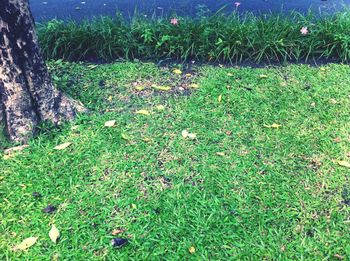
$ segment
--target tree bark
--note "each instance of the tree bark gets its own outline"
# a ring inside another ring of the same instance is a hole
[[[5,124],[5,130],[10,140],[21,142],[25,142],[35,133],[36,127],[41,121],[51,121],[55,126],[67,120],[74,119],[78,112],[85,111],[84,107],[77,102],[69,98],[54,87],[46,66],[40,49],[38,43],[38,39],[35,30],[35,23],[29,8],[28,0],[0,0],[0,111],[1,117]]]

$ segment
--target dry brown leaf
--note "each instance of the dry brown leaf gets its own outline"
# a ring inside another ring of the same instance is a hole
[[[119,229],[114,229],[111,233],[113,236],[124,233],[125,231],[125,229],[121,228],[117,228]]]
[[[56,146],[56,147],[53,148],[56,150],[63,150],[70,146],[72,143],[71,142],[67,142],[62,144]]]
[[[29,248],[35,244],[38,238],[39,237],[29,237],[24,240],[18,245],[13,248],[14,251],[21,250],[25,250]]]
[[[60,233],[56,226],[53,224],[50,231],[49,232],[49,236],[51,240],[53,243],[57,243],[57,239],[60,237]]]

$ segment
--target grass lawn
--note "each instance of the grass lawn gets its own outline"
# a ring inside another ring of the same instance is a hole
[[[172,68],[160,68],[150,63],[119,63],[103,65],[70,64],[59,61],[49,63],[55,83],[72,96],[82,101],[92,112],[88,115],[83,115],[74,122],[53,130],[50,126],[42,126],[41,134],[29,143],[29,147],[18,153],[0,159],[0,259],[45,260],[162,260],[297,259],[313,260],[345,258],[350,255],[350,169],[341,165],[338,161],[350,161],[350,67],[345,65],[329,65],[317,68],[304,65],[256,69],[248,68],[192,67],[177,75]],[[24,251],[13,252],[12,248],[27,237],[39,237],[35,245]],[[51,243],[48,233],[53,223],[60,230],[61,236],[57,244]],[[115,237],[128,238],[129,244],[119,249],[113,248],[110,242]],[[70,147],[55,151],[54,146],[71,141]],[[57,210],[50,214],[41,211],[50,204]],[[116,120],[115,127],[104,127],[105,121]],[[182,137],[183,129],[197,137]],[[0,148],[11,146],[1,137]]]

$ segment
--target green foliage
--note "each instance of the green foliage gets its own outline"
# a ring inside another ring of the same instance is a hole
[[[178,26],[170,23],[170,18],[147,18],[137,15],[130,21],[117,14],[115,18],[101,17],[79,23],[73,22],[65,22],[54,20],[38,26],[40,42],[47,59],[87,60],[91,59],[109,61],[117,59],[163,59],[168,58],[179,61],[187,61],[191,60],[217,62],[226,62],[235,63],[249,60],[257,63],[266,62],[309,61],[315,59],[327,59],[348,62],[350,58],[350,18],[349,11],[344,11],[330,16],[316,17],[310,13],[306,15],[295,13],[284,15],[273,14],[257,16],[250,13],[240,14],[234,12],[229,15],[220,13],[210,16],[201,15],[194,18],[179,18]],[[302,35],[299,30],[303,27],[307,27],[310,32],[306,35]]]
[[[29,142],[29,147],[5,160],[0,154],[0,260],[7,260],[288,260],[325,260],[350,256],[349,235],[350,196],[349,169],[338,165],[334,160],[349,160],[350,112],[349,104],[350,84],[350,67],[345,65],[333,64],[320,68],[301,65],[260,69],[205,67],[182,68],[183,75],[173,74],[173,68],[160,68],[150,63],[122,63],[91,65],[55,61],[49,64],[57,86],[85,104],[92,112],[58,129],[43,127],[40,135]],[[12,252],[12,246],[31,236],[39,237],[35,245],[27,251]],[[130,244],[120,249],[114,249],[110,242],[113,237],[129,238]],[[47,236],[53,223],[62,235],[56,245]],[[171,91],[155,91],[151,84],[171,86]],[[185,129],[197,135],[196,139],[184,139],[181,133]],[[57,211],[51,214],[41,212],[48,204],[57,207]],[[72,142],[66,149],[57,151],[53,147],[66,142]],[[104,127],[105,121],[116,120],[115,127]],[[200,87],[194,91],[187,88],[190,83],[197,83]],[[140,115],[135,112],[142,109],[150,111],[151,115]],[[119,228],[126,230],[114,237],[112,231]],[[39,192],[43,197],[34,197],[32,192]],[[189,254],[189,248],[193,246],[196,252]],[[163,105],[165,110],[157,110],[157,105]],[[278,128],[268,128],[274,124],[282,126]]]

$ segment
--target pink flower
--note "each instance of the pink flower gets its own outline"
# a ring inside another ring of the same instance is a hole
[[[236,2],[233,4],[237,7],[238,7],[242,4],[240,2]]]
[[[176,18],[172,18],[170,22],[171,24],[176,25],[178,24],[178,19]]]
[[[302,35],[307,35],[309,32],[307,27],[302,27],[300,31]]]

